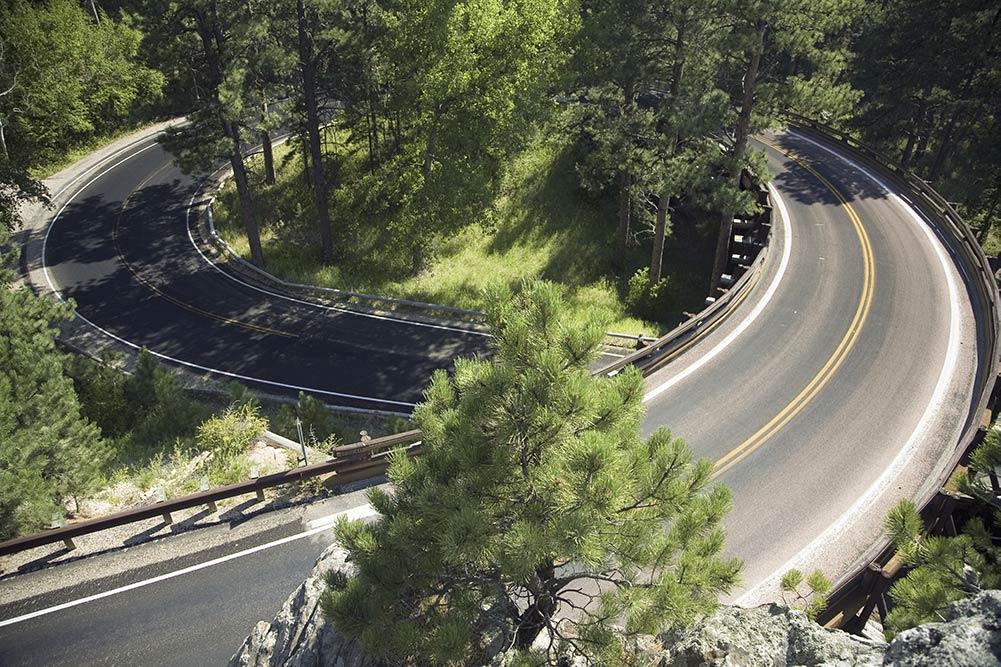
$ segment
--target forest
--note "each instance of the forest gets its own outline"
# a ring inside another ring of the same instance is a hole
[[[294,3],[217,0],[95,2],[7,2],[0,29],[0,129],[5,226],[12,227],[15,202],[42,195],[36,181],[84,145],[149,120],[185,114],[189,121],[165,140],[188,171],[203,172],[228,161],[233,171],[231,210],[254,264],[269,265],[269,253],[318,268],[366,266],[393,276],[418,275],[432,267],[441,248],[475,220],[490,236],[498,226],[500,205],[527,182],[516,173],[544,146],[561,157],[537,164],[534,179],[569,167],[553,209],[577,199],[605,248],[594,276],[605,276],[639,316],[665,310],[683,279],[664,260],[665,239],[687,224],[720,242],[693,291],[704,297],[720,282],[729,219],[755,206],[735,185],[742,169],[763,170],[748,138],[796,112],[856,133],[933,183],[957,207],[990,250],[1001,249],[990,233],[1001,197],[998,181],[999,15],[997,4],[980,0],[710,1],[483,0],[478,2],[388,0],[298,0]],[[276,165],[270,141],[286,133],[290,137]],[[263,160],[249,161],[246,150],[264,144]]]
[[[186,170],[201,174],[228,162],[233,172],[229,217],[246,240],[247,256],[271,270],[282,256],[343,278],[359,265],[393,276],[425,276],[475,221],[482,237],[502,246],[505,210],[534,182],[541,197],[526,197],[520,231],[550,230],[536,217],[541,210],[564,216],[559,244],[570,260],[528,270],[549,279],[577,266],[590,300],[622,301],[636,317],[655,320],[689,291],[698,303],[719,284],[730,220],[756,206],[736,185],[743,169],[766,179],[761,155],[749,147],[754,134],[781,126],[788,111],[816,118],[863,137],[927,180],[954,203],[991,254],[1001,249],[995,222],[1001,200],[1001,36],[1001,5],[983,0],[708,0],[304,0],[276,3],[257,0],[3,0],[0,16],[0,244],[3,250],[0,334],[0,517],[8,534],[45,524],[55,505],[92,487],[112,454],[97,456],[81,443],[136,436],[136,426],[114,422],[125,412],[101,405],[100,385],[125,402],[137,382],[159,383],[168,405],[178,391],[151,368],[130,384],[72,362],[53,345],[54,326],[70,313],[13,286],[17,253],[6,243],[19,226],[19,206],[48,199],[41,180],[103,143],[156,120],[184,115],[188,120],[163,139]],[[676,254],[702,254],[701,274],[664,261],[673,242]],[[586,223],[593,253],[574,245]],[[258,143],[265,148],[260,160],[246,155]],[[272,140],[287,135],[288,142],[272,151]]]

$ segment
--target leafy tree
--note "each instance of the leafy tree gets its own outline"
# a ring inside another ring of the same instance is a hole
[[[741,562],[719,556],[725,539],[720,522],[731,506],[727,488],[710,485],[711,462],[693,460],[691,451],[664,428],[643,441],[638,433],[642,412],[643,379],[637,370],[627,370],[611,378],[592,376],[587,370],[605,330],[597,320],[570,320],[557,287],[537,282],[516,295],[496,291],[490,311],[495,359],[457,361],[454,376],[438,371],[413,417],[423,432],[422,456],[394,455],[389,474],[396,492],[370,491],[370,500],[383,517],[374,523],[342,522],[336,530],[358,568],[355,578],[332,585],[323,598],[323,609],[346,634],[360,639],[368,651],[399,664],[480,664],[484,632],[506,626],[508,642],[526,651],[541,634],[549,661],[572,647],[579,653],[614,660],[621,647],[608,621],[622,619],[626,632],[653,632],[692,621],[715,606],[718,594],[737,583]],[[577,613],[572,625],[562,616]]]
[[[13,273],[7,266],[10,256],[0,256],[0,366],[5,370],[0,376],[0,539],[10,538],[21,532],[43,528],[55,514],[62,516],[62,502],[87,492],[99,478],[109,453],[97,426],[82,416],[71,379],[63,373],[63,356],[55,347],[56,325],[71,316],[69,307],[37,296],[25,288],[12,288]],[[6,240],[6,231],[0,226],[0,247]]]
[[[138,102],[159,95],[164,78],[157,72],[138,63],[138,52],[141,33],[128,24],[107,19],[97,23],[73,0],[48,0],[40,3],[12,0],[0,16],[0,117],[0,158],[28,167],[36,166],[97,132],[106,132],[123,120]]]

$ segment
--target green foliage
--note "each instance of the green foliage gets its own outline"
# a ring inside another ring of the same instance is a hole
[[[987,524],[978,516],[971,517],[963,527],[960,535],[953,537],[926,535],[922,521],[913,502],[904,500],[890,511],[886,519],[886,527],[908,572],[891,587],[889,595],[894,604],[883,625],[890,636],[922,623],[943,620],[942,613],[949,604],[964,597],[975,595],[984,589],[1001,587],[1001,550],[996,545],[992,534],[997,526],[996,516],[993,525]],[[991,454],[979,455],[974,458],[989,459]],[[988,450],[995,445],[987,445]]]
[[[663,314],[674,309],[675,294],[668,277],[663,278],[655,284],[651,284],[649,266],[638,270],[629,280],[625,300],[625,306],[637,316],[646,319],[655,320],[663,317]]]
[[[96,425],[83,416],[71,380],[63,371],[63,356],[55,348],[56,325],[70,315],[69,307],[37,296],[25,288],[12,288],[13,273],[6,266],[8,258],[0,255],[0,360],[0,481],[0,539],[10,538],[21,532],[36,530],[48,525],[54,514],[62,515],[64,500],[78,497],[93,488],[110,453]],[[6,240],[6,231],[0,227],[0,247]]]
[[[252,443],[259,439],[267,429],[267,420],[261,417],[257,407],[247,404],[233,406],[221,415],[212,417],[201,424],[197,431],[198,446],[213,453],[217,457],[225,461],[230,461],[245,453]]]
[[[996,4],[974,0],[957,0],[947,3],[930,0],[893,0],[868,4],[855,46],[856,56],[850,73],[853,84],[866,93],[852,123],[872,142],[932,183],[950,201],[954,202],[970,224],[978,229],[982,243],[998,220],[1001,192],[998,167],[1001,162],[1001,123],[997,93],[1001,72],[1001,15]]]
[[[783,601],[791,608],[796,608],[804,611],[811,620],[816,619],[817,615],[825,609],[827,604],[827,597],[833,586],[821,570],[815,570],[805,577],[800,570],[792,569],[782,575],[780,583],[780,588],[783,594]]]
[[[412,660],[428,664],[479,663],[486,628],[505,628],[514,647],[526,650],[541,632],[554,639],[549,661],[572,640],[585,652],[614,660],[622,648],[606,619],[624,619],[626,632],[655,632],[669,626],[689,623],[713,608],[719,594],[737,583],[740,561],[720,557],[724,539],[721,522],[731,505],[727,488],[710,484],[711,463],[693,460],[691,451],[665,428],[641,440],[643,379],[637,370],[626,370],[612,378],[594,377],[586,370],[603,336],[603,323],[590,317],[571,318],[556,286],[535,282],[517,294],[497,290],[490,303],[495,360],[459,360],[453,376],[437,372],[413,418],[424,434],[421,458],[394,455],[389,474],[396,492],[371,491],[370,500],[383,517],[373,523],[341,522],[336,531],[358,569],[354,579],[328,589],[322,601],[324,612],[348,635],[359,638],[368,651],[393,662]],[[549,623],[562,610],[586,604],[575,625]]]
[[[158,96],[164,78],[157,72],[138,63],[138,52],[141,33],[126,22],[116,21],[105,15],[99,24],[74,0],[49,0],[40,3],[12,0],[0,16],[0,93],[0,123],[6,130],[7,147],[12,161],[24,167],[38,166],[93,135],[109,131],[124,121],[137,103]]]

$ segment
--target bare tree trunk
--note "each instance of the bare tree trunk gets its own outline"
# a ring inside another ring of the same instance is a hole
[[[7,147],[4,130],[5,126],[1,121],[0,124],[0,151],[1,149],[4,160],[9,160],[8,148]]]
[[[758,21],[755,44],[750,49],[748,63],[743,82],[743,99],[735,130],[735,137],[733,151],[730,162],[729,175],[735,185],[739,187],[742,167],[741,163],[748,144],[751,117],[757,85],[757,81],[764,44],[764,39],[767,28],[766,22]],[[713,268],[710,286],[710,294],[714,294],[720,283],[723,272],[728,262],[729,247],[734,211],[726,210],[721,213],[720,227],[715,251]]]
[[[439,127],[439,120],[441,113],[440,108],[435,110],[434,116],[431,126],[428,131],[425,148],[425,153],[422,168],[422,174],[424,179],[425,187],[430,178],[433,164],[434,154],[436,149]]]
[[[101,22],[97,6],[95,0],[90,0],[90,5],[97,25],[100,25]]]
[[[241,215],[251,252],[251,262],[263,268],[264,259],[257,216],[242,154],[240,125],[237,120],[226,117],[225,113],[220,110],[218,117],[223,135],[231,140],[231,148],[229,156],[240,203]],[[225,39],[215,14],[215,4],[212,3],[213,19],[211,23],[200,25],[198,31],[203,46],[203,50],[210,72],[210,77],[213,94],[218,102],[223,76],[223,57],[225,45]]]
[[[901,160],[901,166],[904,170],[909,169],[912,160],[917,139],[920,134],[927,108],[927,99],[923,96],[911,124],[911,129],[908,135],[908,139]]]
[[[323,263],[328,264],[333,261],[332,232],[329,214],[326,175],[321,152],[318,106],[315,76],[315,66],[312,42],[308,28],[304,0],[296,1],[300,65],[304,98],[307,115],[307,128],[309,143],[309,151],[312,165],[314,199],[317,211],[319,231],[321,242],[321,255]]]
[[[262,144],[265,175],[265,182],[268,184],[274,184],[276,180],[271,134],[267,131],[263,129],[260,133],[260,139]]]
[[[251,260],[256,266],[264,267],[264,259],[260,236],[260,231],[252,196],[242,155],[240,149],[240,129],[235,121],[228,121],[229,129],[228,133],[232,142],[232,149],[230,155],[230,160],[238,193],[241,210],[241,215],[248,238],[251,252]]]
[[[665,185],[659,196],[650,269],[650,285],[656,285],[662,278],[663,255],[671,194],[670,189]],[[668,112],[672,111],[677,108],[686,61],[685,54],[685,42],[687,30],[687,12],[682,12],[676,25],[677,31],[673,57],[672,76]],[[669,158],[674,156],[681,138],[678,130],[674,128],[667,152]]]
[[[666,224],[669,212],[670,191],[666,188],[660,193],[658,204],[654,234],[654,240],[651,260],[650,277],[650,285],[656,285],[661,279],[666,230]]]

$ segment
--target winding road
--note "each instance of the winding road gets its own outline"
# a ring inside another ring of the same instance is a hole
[[[793,130],[759,137],[774,179],[771,186],[775,211],[771,249],[759,283],[725,323],[647,381],[645,431],[667,424],[701,456],[717,462],[716,476],[733,489],[735,506],[727,521],[727,551],[746,560],[744,587],[732,597],[749,604],[773,591],[776,576],[790,567],[822,566],[832,576],[848,569],[877,537],[884,513],[899,497],[916,495],[944,462],[970,409],[974,376],[984,353],[968,280],[943,237],[876,172],[853,161],[838,148]],[[161,147],[149,142],[137,144],[85,180],[44,236],[45,278],[50,288],[76,300],[78,315],[110,335],[201,370],[209,369],[283,391],[306,389],[341,405],[402,411],[417,400],[431,371],[486,347],[482,334],[319,308],[263,294],[225,276],[198,253],[189,234],[188,208],[195,194],[195,182],[181,174]],[[303,578],[330,537],[285,542],[240,559],[25,619],[25,615],[94,593],[72,585],[0,609],[0,664],[54,663],[71,659],[77,664],[189,664],[192,654],[210,665],[227,659],[257,619],[271,619],[292,582]],[[167,563],[103,583],[105,589],[141,581],[184,565]],[[184,610],[201,600],[208,614],[226,608],[226,623],[206,622]],[[247,593],[248,572],[264,570],[275,576],[254,578],[252,595]],[[290,536],[302,528],[291,525],[276,532]],[[101,626],[116,630],[95,640]]]

